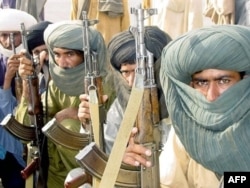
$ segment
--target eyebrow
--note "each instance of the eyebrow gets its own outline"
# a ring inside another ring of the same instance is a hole
[[[208,79],[198,78],[200,77],[194,78],[193,76],[192,81],[216,81],[228,78],[233,78],[233,76],[229,75],[220,75],[222,76],[218,76],[212,79]]]

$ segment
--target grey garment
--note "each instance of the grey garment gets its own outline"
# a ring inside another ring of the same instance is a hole
[[[121,16],[123,15],[124,8],[123,5],[123,1],[121,0],[99,0],[99,11],[101,12],[105,12],[108,16],[112,17]]]
[[[248,17],[250,13],[250,12],[248,13],[246,8],[246,3],[250,0],[236,0],[235,3],[235,24],[242,25],[250,25],[250,21],[248,24],[247,21],[249,19],[250,19],[249,17],[248,19]],[[249,12],[250,10],[248,10]]]
[[[41,0],[37,1],[33,0],[16,0],[16,9],[18,9],[26,12],[34,16],[39,22],[44,20],[44,6],[47,0]]]
[[[116,98],[112,104],[107,114],[106,122],[104,125],[104,129],[105,147],[105,152],[108,154],[110,154],[113,145],[117,134],[120,127],[120,124],[122,120],[123,116],[123,110],[117,98]]]
[[[110,154],[113,145],[120,127],[120,125],[122,121],[124,112],[123,111],[122,107],[119,102],[117,98],[116,98],[110,108],[107,114],[107,116],[106,123],[104,124],[104,128],[105,148],[105,152],[108,154]],[[160,140],[162,144],[166,143],[170,130],[171,127],[169,122],[168,119],[163,119],[159,124],[159,129],[161,133],[161,140]]]

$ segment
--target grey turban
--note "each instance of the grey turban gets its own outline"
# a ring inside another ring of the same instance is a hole
[[[83,24],[81,20],[75,20],[73,21],[64,21],[55,23],[48,26],[44,33],[44,39],[49,51],[49,64],[51,76],[56,86],[62,91],[66,94],[72,96],[76,96],[84,93],[84,87],[85,67],[84,62],[76,67],[69,69],[64,69],[59,67],[56,63],[54,58],[53,49],[54,47],[70,49],[83,51]],[[102,76],[107,75],[107,70],[106,47],[102,35],[96,30],[89,28],[89,41],[90,51],[93,51],[97,53],[97,61],[101,75]]]
[[[121,64],[125,62],[131,63],[135,63],[136,58],[136,54],[135,39],[133,35],[129,30],[122,32],[112,38],[108,45],[108,50],[110,55],[110,59],[111,63],[115,69],[120,70]],[[171,40],[170,36],[155,26],[146,26],[145,29],[144,39],[147,50],[154,54],[154,59],[156,60],[160,57],[162,49],[168,44]]]
[[[131,32],[128,30],[120,33],[113,37],[108,45],[108,49],[110,57],[110,61],[112,65],[116,71],[114,71],[116,85],[115,86],[119,102],[125,111],[130,94],[131,88],[124,79],[121,75],[119,71],[122,63],[127,62],[135,65],[136,55],[135,38]],[[164,99],[159,81],[160,59],[163,48],[171,41],[171,37],[166,33],[157,27],[155,26],[146,26],[145,31],[144,40],[146,49],[151,52],[154,56],[154,62],[155,76],[156,82],[158,89],[158,96],[161,104],[161,108],[160,112],[162,117],[168,116]]]
[[[207,101],[203,95],[188,85],[190,83],[192,74],[198,71],[206,69],[211,69],[234,70],[239,72],[244,71],[249,75],[250,67],[250,28],[237,25],[221,25],[196,30],[188,33],[180,37],[173,41],[163,50],[160,77],[168,110],[177,134],[191,157],[209,169],[222,175],[226,171],[250,171],[250,81],[250,77],[245,78],[238,83],[228,89],[213,102]]]

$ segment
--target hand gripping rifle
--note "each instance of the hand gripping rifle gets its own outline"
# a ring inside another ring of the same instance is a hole
[[[35,140],[33,140],[31,144],[33,152],[31,156],[32,157],[32,161],[21,173],[24,179],[29,177],[34,172],[34,187],[46,187],[47,181],[48,161],[47,144],[47,140],[41,130],[44,124],[43,119],[43,108],[41,100],[41,97],[39,93],[39,80],[37,75],[36,68],[40,65],[39,60],[39,56],[34,59],[28,52],[26,36],[27,32],[23,23],[21,24],[22,36],[22,40],[27,53],[27,57],[32,61],[34,69],[33,74],[28,76],[26,80],[28,85],[28,113],[30,117],[31,123],[35,128],[35,136],[36,134]]]
[[[17,101],[19,104],[21,99],[22,93],[22,80],[19,74],[18,75],[18,71],[16,72],[15,81],[15,92]],[[13,54],[16,54],[15,43],[14,33],[10,33],[10,41],[12,48]]]
[[[149,159],[152,163],[152,167],[148,168],[142,167],[140,169],[122,164],[118,173],[115,185],[123,187],[139,187],[143,188],[152,187],[160,187],[159,174],[159,164],[158,159],[161,148],[160,139],[160,131],[158,127],[160,119],[159,116],[159,108],[157,88],[154,77],[154,62],[153,55],[146,49],[144,41],[144,25],[143,23],[145,18],[144,14],[152,15],[156,13],[156,9],[150,9],[132,8],[130,13],[136,14],[137,22],[137,27],[130,27],[136,39],[136,49],[137,59],[136,57],[137,66],[136,73],[143,76],[143,97],[137,116],[135,125],[139,128],[139,132],[136,138],[137,143],[142,144],[146,147],[152,150],[152,155]],[[102,179],[103,174],[106,167],[108,157],[96,147],[94,143],[92,143],[83,149],[76,157],[77,162],[89,173],[97,178]]]

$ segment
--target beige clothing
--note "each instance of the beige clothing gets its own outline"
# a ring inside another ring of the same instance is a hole
[[[215,24],[235,24],[235,0],[206,0],[206,7],[204,11],[205,16],[209,17]]]
[[[167,141],[160,156],[159,162],[160,164],[160,179],[162,188],[215,188],[219,187],[219,181],[213,172],[205,168],[192,159],[188,154],[180,141],[172,126],[171,130]]]
[[[151,0],[151,1],[150,5],[147,0],[143,0],[147,2],[147,6],[149,6],[152,8],[157,8],[158,10],[158,14],[151,17],[151,24],[153,25],[157,25],[158,27],[166,32],[174,39],[182,34],[186,32],[194,29],[203,27],[203,11],[202,0]]]
[[[91,3],[90,3],[88,15],[89,19],[96,19],[100,21],[96,24],[94,26],[97,30],[101,32],[105,40],[105,43],[108,44],[108,43],[114,35],[120,32],[128,29],[130,24],[129,19],[128,0],[123,0],[123,9],[124,7],[123,15],[114,17],[110,16],[104,12],[100,12],[98,8],[99,2],[98,0],[91,0]],[[71,17],[73,20],[76,16],[75,10],[76,11],[82,8],[79,7],[75,5],[76,1],[77,2],[80,7],[79,3],[82,1],[78,1],[74,0],[72,2],[73,4],[71,13]]]

